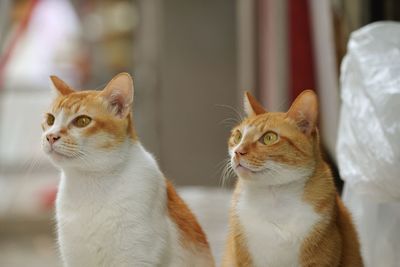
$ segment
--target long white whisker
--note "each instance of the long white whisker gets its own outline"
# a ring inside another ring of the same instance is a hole
[[[215,106],[225,108],[234,112],[236,118],[240,121],[242,121],[244,118],[242,114],[233,107],[228,105],[220,104],[219,104]]]
[[[232,167],[231,162],[229,158],[228,157],[225,161],[225,165],[222,174],[221,185],[222,187],[226,186],[228,180],[236,175]]]

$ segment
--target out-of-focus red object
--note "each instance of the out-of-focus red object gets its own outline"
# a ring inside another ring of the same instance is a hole
[[[292,0],[288,2],[289,8],[289,24],[290,28],[289,32],[290,58],[290,73],[291,77],[289,86],[291,91],[291,97],[293,101],[303,90],[308,89],[316,90],[314,66],[314,59],[310,16],[308,0]]]
[[[16,46],[28,27],[33,11],[39,0],[31,0],[29,4],[29,6],[25,16],[21,19],[20,23],[17,28],[9,44],[6,48],[3,54],[0,58],[0,89],[2,88],[4,76],[4,71],[7,64]]]
[[[41,193],[40,200],[40,204],[42,208],[46,210],[53,209],[56,198],[57,193],[58,189],[57,186],[53,185],[51,185],[41,190],[40,195]]]

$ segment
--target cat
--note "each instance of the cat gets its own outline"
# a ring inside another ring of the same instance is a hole
[[[338,196],[330,169],[321,156],[318,131],[316,127],[318,107],[316,94],[310,90],[305,90],[297,97],[287,113],[269,112],[249,93],[245,92],[244,103],[246,117],[239,125],[233,128],[228,143],[231,166],[238,177],[232,200],[228,237],[222,266],[227,267],[247,266],[288,267],[296,266],[307,267],[315,266],[338,267],[359,267],[363,266],[357,233],[349,213]]]
[[[134,127],[131,112],[133,100],[133,80],[129,74],[121,73],[114,77],[102,91],[76,91],[56,76],[50,76],[51,84],[57,95],[43,121],[42,148],[54,165],[61,169],[61,177],[56,202],[56,212],[58,243],[63,264],[68,267],[133,266],[194,266],[198,267],[215,266],[206,236],[193,214],[176,192],[172,184],[164,177],[152,155],[145,150],[139,141]]]

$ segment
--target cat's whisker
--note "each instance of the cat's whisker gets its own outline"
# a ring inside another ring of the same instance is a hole
[[[223,186],[223,177],[226,171],[226,166],[229,161],[230,161],[229,158],[225,158],[218,163],[216,167],[216,171],[215,171],[217,175],[215,175],[220,177],[219,183],[219,186]]]
[[[232,128],[240,123],[240,121],[239,121],[235,118],[228,118],[224,119],[218,124],[223,125],[226,127],[230,129],[231,128]]]
[[[80,151],[75,155],[82,161],[83,165],[84,163],[88,168],[90,165],[90,163],[86,156],[87,156],[86,154]],[[90,159],[90,156],[89,157]]]
[[[226,108],[227,109],[233,111],[236,118],[239,122],[244,120],[244,117],[238,110],[231,106],[223,104],[217,104],[216,107]]]
[[[221,181],[221,186],[224,187],[225,187],[227,183],[230,178],[234,177],[235,173],[233,169],[229,157],[226,161],[222,174]]]
[[[227,182],[228,181],[232,178],[236,177],[236,174],[233,168],[230,166],[228,172],[227,177],[226,175],[224,183],[226,184]]]
[[[56,209],[57,231],[61,257],[65,266],[214,266],[213,259],[205,234],[201,230],[197,221],[178,194],[169,180],[165,178],[156,161],[138,141],[132,118],[133,88],[133,79],[128,73],[121,73],[112,79],[101,92],[87,91],[77,92],[56,76],[49,77],[59,97],[55,100],[43,124],[42,146],[55,165],[61,169],[61,180],[58,188]],[[155,253],[147,253],[153,246],[155,240],[164,240],[156,244]]]
[[[222,120],[221,120],[220,124],[223,124],[232,122],[233,124],[237,124],[241,122],[236,118],[228,117],[230,118],[226,118]]]
[[[33,155],[32,155],[30,159],[25,162],[23,169],[25,169],[24,176],[25,179],[29,174],[30,176],[32,172],[36,170],[36,169],[39,165],[39,161],[40,157],[39,156],[41,152],[40,152],[37,150],[36,149]]]
[[[230,159],[228,158],[226,158],[222,160],[217,164],[217,168],[219,172],[220,171],[221,172],[225,166],[228,161],[230,161]]]

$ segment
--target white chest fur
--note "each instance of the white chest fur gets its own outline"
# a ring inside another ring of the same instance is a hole
[[[129,266],[169,266],[174,261],[174,256],[170,252],[170,246],[177,243],[179,237],[174,225],[169,218],[166,207],[166,199],[165,180],[151,156],[137,144],[132,149],[131,160],[117,172],[98,174],[94,175],[89,173],[75,173],[71,171],[63,172],[56,204],[59,243],[61,253],[65,266],[72,267]],[[182,251],[180,247],[175,247],[174,251]],[[174,255],[179,258],[183,255]]]
[[[306,203],[302,199],[304,183],[294,183],[290,185],[282,186],[261,187],[244,183],[237,203],[236,210],[246,238],[248,248],[253,260],[253,264],[258,267],[295,267],[299,266],[299,258],[300,246],[311,230],[321,217],[313,210],[312,206]]]

